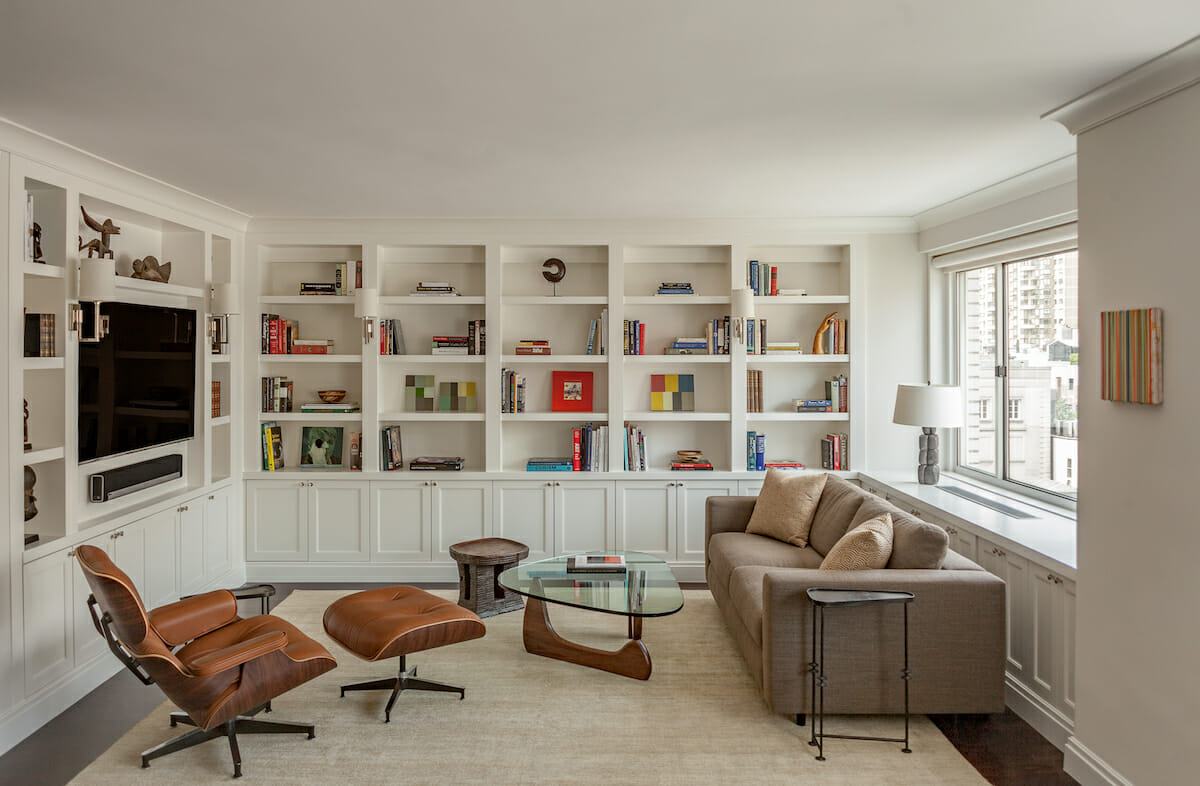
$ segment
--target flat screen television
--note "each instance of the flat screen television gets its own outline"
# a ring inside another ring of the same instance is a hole
[[[100,314],[109,318],[108,334],[97,343],[79,342],[78,431],[79,461],[87,461],[191,438],[195,432],[196,342],[197,313],[193,310],[111,302],[101,303]],[[90,330],[91,307],[84,304],[85,330]]]

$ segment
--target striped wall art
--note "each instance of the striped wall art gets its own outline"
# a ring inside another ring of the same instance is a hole
[[[1151,404],[1162,404],[1162,334],[1163,312],[1161,308],[1101,312],[1102,344],[1102,371],[1101,396],[1104,400]]]

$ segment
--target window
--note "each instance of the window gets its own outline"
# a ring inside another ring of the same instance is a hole
[[[1033,256],[989,257],[984,265],[956,263],[953,275],[957,288],[958,377],[968,403],[963,427],[958,434],[957,469],[987,475],[998,481],[1074,500],[1077,486],[1078,272],[1077,250],[1061,242],[1052,250]],[[995,399],[1000,419],[992,422],[990,400]]]

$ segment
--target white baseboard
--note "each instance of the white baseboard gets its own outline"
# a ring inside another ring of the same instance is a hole
[[[1064,754],[1064,771],[1084,786],[1133,786],[1133,784],[1105,762],[1076,738],[1072,735],[1067,742]]]
[[[1005,700],[1008,707],[1061,751],[1065,749],[1068,740],[1074,732],[1073,720],[1051,705],[1019,681],[1007,675],[1005,687]]]
[[[83,666],[73,670],[54,683],[18,704],[6,715],[0,719],[0,754],[5,753],[49,721],[69,708],[120,670],[121,665],[106,651]]]

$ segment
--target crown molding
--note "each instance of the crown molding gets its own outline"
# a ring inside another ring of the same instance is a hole
[[[1041,117],[1060,123],[1074,135],[1078,135],[1175,93],[1200,83],[1200,35],[1063,105],[1046,113]]]
[[[100,157],[66,143],[0,117],[0,149],[59,171],[124,191],[238,232],[245,232],[250,219],[249,215]]]
[[[1074,182],[1077,178],[1077,160],[1074,153],[1031,170],[1022,173],[921,212],[915,216],[918,230],[922,232],[937,227]]]

